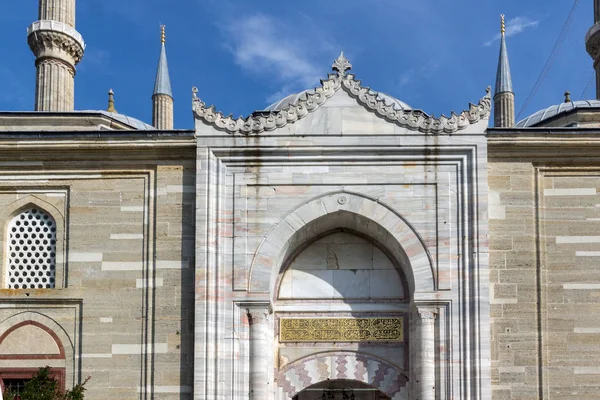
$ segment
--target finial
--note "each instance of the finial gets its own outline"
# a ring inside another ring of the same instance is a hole
[[[503,14],[501,14],[501,34],[504,35],[505,33],[505,15]]]
[[[161,43],[164,44],[165,44],[166,40],[165,27],[165,25],[161,25]]]
[[[352,66],[349,61],[344,55],[343,50],[340,55],[334,62],[332,66],[333,70],[338,72],[340,76],[343,76],[347,73],[345,72],[349,70],[353,67]]]
[[[571,93],[569,91],[565,91],[564,95],[565,97],[564,103],[565,101],[565,103],[569,103],[571,102],[571,98],[570,97]]]
[[[114,93],[112,89],[110,89],[108,93],[108,106],[106,111],[115,113],[117,112],[114,106]]]

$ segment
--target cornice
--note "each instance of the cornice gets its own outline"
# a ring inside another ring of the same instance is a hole
[[[10,154],[22,154],[23,150],[30,152],[51,150],[56,151],[62,150],[69,151],[66,156],[81,152],[95,151],[126,152],[133,158],[138,152],[140,156],[148,152],[180,150],[184,151],[196,149],[196,140],[193,131],[167,131],[139,132],[119,131],[112,133],[112,131],[83,131],[65,133],[57,132],[0,132],[0,151],[6,156]]]
[[[378,93],[367,87],[362,86],[360,81],[352,74],[346,74],[351,68],[351,64],[342,54],[335,61],[332,67],[334,73],[329,73],[327,79],[321,80],[321,86],[316,88],[311,92],[304,93],[297,102],[279,111],[256,114],[245,117],[234,118],[230,115],[226,116],[213,106],[208,106],[197,96],[198,88],[192,87],[192,107],[195,118],[200,120],[216,129],[232,134],[250,135],[274,130],[295,122],[303,118],[320,107],[341,88],[353,97],[362,105],[379,116],[399,126],[413,130],[431,134],[454,133],[464,129],[473,124],[489,118],[491,109],[490,86],[486,90],[486,95],[476,104],[470,104],[468,109],[458,114],[452,112],[450,117],[442,116],[438,117],[430,116],[419,110],[396,110],[393,105],[386,105],[384,100],[378,99]]]
[[[579,157],[598,157],[600,148],[600,130],[595,128],[528,128],[523,130],[509,129],[489,129],[487,135],[488,153],[490,157],[513,158],[551,158],[556,161],[571,159]]]

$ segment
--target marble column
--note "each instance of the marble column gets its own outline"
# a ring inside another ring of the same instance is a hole
[[[249,344],[250,360],[249,383],[249,398],[252,400],[266,400],[271,399],[269,395],[271,384],[270,361],[272,357],[272,350],[269,345],[270,341],[269,316],[270,312],[270,308],[268,304],[259,304],[246,307],[246,309],[249,325]]]
[[[417,395],[416,399],[421,400],[434,400],[436,391],[435,389],[436,383],[435,369],[436,365],[435,352],[435,325],[436,311],[432,308],[424,308],[418,307],[418,317],[417,336],[418,340],[417,367],[417,378],[418,382],[416,386],[417,391]]]

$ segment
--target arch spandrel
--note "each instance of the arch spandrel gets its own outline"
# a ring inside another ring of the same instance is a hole
[[[423,241],[414,228],[391,208],[377,200],[361,194],[344,191],[338,191],[325,194],[304,203],[289,213],[265,236],[253,258],[250,271],[249,292],[275,293],[277,279],[280,273],[280,267],[292,254],[297,248],[310,239],[335,229],[346,228],[365,235],[378,243],[390,253],[401,264],[410,293],[431,292],[435,291],[435,283],[432,260]]]

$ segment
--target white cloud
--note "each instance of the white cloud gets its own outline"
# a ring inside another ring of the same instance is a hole
[[[222,27],[227,34],[228,42],[227,46],[233,55],[236,63],[242,68],[260,77],[267,77],[274,83],[283,85],[276,93],[268,96],[267,101],[274,101],[296,90],[312,88],[319,84],[319,80],[323,74],[323,66],[315,63],[308,56],[329,49],[330,45],[326,43],[321,45],[317,39],[296,34],[298,31],[292,26],[260,13],[233,24],[228,24]]]
[[[529,18],[519,16],[507,21],[506,26],[505,36],[510,37],[522,33],[525,29],[530,28],[536,28],[539,24],[539,20],[533,20]],[[494,36],[494,38],[484,43],[484,46],[490,46],[494,42],[501,38],[501,34],[499,33]]]

